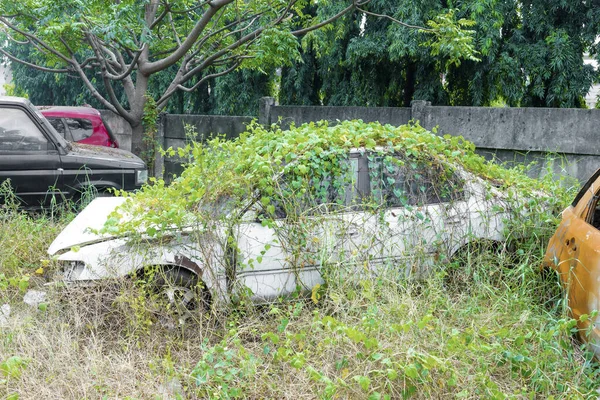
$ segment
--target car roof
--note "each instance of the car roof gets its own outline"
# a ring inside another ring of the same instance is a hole
[[[19,104],[26,105],[31,104],[29,100],[25,98],[12,96],[0,96],[0,103]]]
[[[38,108],[44,115],[61,116],[73,117],[80,116],[93,116],[98,117],[101,115],[99,111],[93,107],[83,106],[38,106]]]

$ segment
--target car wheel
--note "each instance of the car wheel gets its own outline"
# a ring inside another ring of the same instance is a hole
[[[204,284],[199,280],[197,275],[185,269],[172,266],[174,267],[165,267],[151,268],[147,274],[150,279],[150,289],[148,293],[156,315],[162,325],[171,328],[182,325],[198,316],[204,311],[208,310],[210,303],[210,295]]]

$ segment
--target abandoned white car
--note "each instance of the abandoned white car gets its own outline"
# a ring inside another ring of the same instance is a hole
[[[233,142],[217,140],[193,149],[195,160],[171,186],[156,185],[131,198],[97,198],[59,234],[47,251],[61,262],[61,278],[68,282],[135,276],[149,269],[162,272],[156,277],[170,300],[188,308],[197,306],[198,295],[205,302],[231,301],[234,296],[247,295],[256,301],[267,301],[298,291],[308,291],[325,281],[373,275],[391,279],[425,276],[437,262],[447,260],[471,241],[502,242],[505,222],[512,217],[508,197],[489,182],[470,172],[460,163],[461,157],[475,157],[471,150],[458,150],[445,140],[417,126],[396,128],[377,124],[342,123],[334,127],[320,126],[318,130],[304,127],[272,133],[257,128]],[[421,143],[434,143],[430,147],[444,151],[429,150]]]

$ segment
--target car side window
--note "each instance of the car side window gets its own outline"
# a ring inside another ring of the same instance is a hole
[[[72,141],[73,141],[72,135],[71,135],[69,131],[68,133],[63,122],[61,118],[47,117],[47,119],[50,123],[61,136],[67,140]]]
[[[587,215],[585,219],[587,223],[600,230],[600,190],[598,190],[590,200],[589,208],[587,208]]]
[[[330,171],[324,171],[318,174],[311,171],[306,175],[286,174],[279,179],[278,199],[271,199],[271,203],[274,207],[274,216],[278,218],[285,218],[288,212],[292,210],[296,213],[301,214],[305,213],[312,214],[327,212],[342,212],[359,208],[362,200],[368,190],[361,187],[359,178],[364,170],[366,175],[366,162],[361,161],[360,157],[353,156],[337,160],[337,166]],[[305,192],[298,190],[305,184],[309,190]]]
[[[81,118],[65,118],[66,123],[72,136],[72,141],[78,141],[83,140],[90,137],[93,133],[93,129],[91,121],[87,119]]]
[[[37,126],[23,110],[15,108],[4,108],[0,113],[0,152],[6,153],[43,152],[53,149],[52,145],[47,139]]]
[[[451,169],[434,160],[429,161],[417,160],[398,153],[390,154],[373,154],[368,155],[371,192],[374,201],[387,207],[392,208],[407,206],[419,206],[429,204],[445,203],[462,199],[464,195],[463,183]]]

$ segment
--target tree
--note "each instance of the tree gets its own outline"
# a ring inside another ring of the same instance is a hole
[[[600,26],[600,9],[596,1],[571,2],[560,0],[515,0],[507,2],[475,2],[465,9],[477,23],[476,37],[482,61],[476,65],[468,62],[450,70],[448,76],[448,92],[453,104],[487,105],[498,99],[512,106],[555,107],[580,107],[593,82],[598,79],[598,73],[589,65],[584,65],[583,58],[585,52],[598,56],[596,40]]]
[[[179,91],[192,92],[210,80],[229,73],[243,66],[250,69],[264,69],[271,65],[284,65],[297,56],[297,36],[318,28],[361,6],[361,1],[337,1],[328,8],[333,12],[323,17],[308,18],[297,12],[304,6],[304,0],[252,0],[246,1],[222,0],[202,1],[174,0],[170,1],[152,0],[141,2],[133,0],[65,0],[58,2],[51,0],[0,0],[0,22],[4,28],[4,39],[37,50],[32,60],[21,59],[2,48],[0,52],[11,60],[42,71],[77,76],[97,100],[106,108],[118,113],[131,124],[133,131],[132,146],[138,154],[142,149],[142,120],[145,105],[155,103],[159,109],[165,108],[172,96]],[[155,76],[170,69],[175,73],[169,83],[148,103],[150,80]],[[299,29],[291,29],[292,22],[301,25]],[[119,97],[118,87],[122,89],[123,98]]]
[[[370,13],[387,15],[414,26],[424,26],[439,31],[453,28],[461,21],[474,32],[475,57],[452,57],[453,51],[442,46],[426,46],[430,41],[425,30],[409,29],[386,18],[359,20],[343,24],[341,20],[334,22],[330,29],[313,32],[305,38],[302,53],[303,63],[295,63],[283,70],[280,101],[288,105],[302,98],[304,104],[395,106],[409,106],[412,99],[430,100],[433,104],[468,105],[484,106],[500,102],[514,106],[579,107],[594,80],[598,80],[598,73],[582,62],[584,52],[599,56],[600,43],[596,40],[600,25],[600,8],[597,1],[569,2],[562,0],[518,0],[496,1],[470,0],[465,1],[431,0],[416,2],[400,2],[392,0],[374,0],[363,6]],[[309,79],[317,86],[297,85],[298,78]],[[456,37],[469,43],[470,38],[456,31]]]
[[[3,28],[4,39],[35,50],[29,59],[23,59],[1,47],[0,52],[11,60],[42,71],[78,77],[100,104],[122,116],[131,124],[133,130],[132,147],[139,154],[142,148],[144,106],[151,105],[162,111],[177,92],[211,91],[210,83],[240,68],[262,71],[287,65],[300,58],[297,38],[337,21],[353,21],[353,26],[366,17],[386,20],[408,28],[422,30],[430,35],[429,47],[456,50],[460,57],[472,58],[469,32],[466,42],[456,39],[465,32],[449,23],[435,28],[408,25],[392,17],[371,12],[365,7],[371,0],[324,0],[312,5],[314,12],[304,13],[310,0],[146,0],[142,2],[134,0],[20,0],[0,0],[0,24]]]
[[[246,70],[232,71],[232,73],[205,81],[202,85],[192,92],[177,91],[162,110],[169,113],[249,115],[258,116],[258,98],[274,94],[273,81],[270,75],[271,71]],[[37,70],[20,63],[11,63],[12,81],[15,86],[15,95],[26,95],[35,105],[75,105],[88,104],[96,108],[105,107],[90,92],[82,88],[81,79],[73,79],[67,74],[54,74]],[[154,99],[167,88],[176,72],[176,68],[171,68],[151,77],[148,86],[148,93]],[[23,60],[33,59],[31,49],[9,42],[5,50]],[[126,101],[121,87],[115,87],[116,96],[122,101]],[[98,86],[97,90],[104,98],[108,96],[102,86]],[[88,77],[93,81],[93,76]]]

